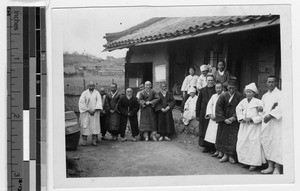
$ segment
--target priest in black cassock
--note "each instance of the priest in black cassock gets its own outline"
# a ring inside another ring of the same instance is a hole
[[[216,104],[215,119],[218,124],[217,136],[216,141],[216,147],[218,151],[222,154],[218,157],[222,157],[219,162],[225,162],[229,160],[230,163],[236,163],[236,150],[237,136],[239,129],[239,124],[237,120],[236,113],[236,107],[243,98],[243,95],[237,91],[236,77],[235,79],[230,79],[227,87],[228,91],[221,94]],[[223,157],[221,156],[223,153]]]
[[[161,85],[161,91],[157,94],[160,98],[158,103],[155,108],[156,113],[157,111],[158,130],[158,134],[160,134],[159,142],[160,141],[164,141],[162,140],[171,141],[170,136],[175,133],[174,122],[173,118],[172,111],[176,103],[172,93],[167,91],[167,85],[164,81]]]
[[[196,105],[196,118],[198,119],[199,123],[199,145],[203,148],[203,152],[209,152],[214,153],[215,151],[215,145],[204,140],[207,128],[209,121],[210,120],[205,117],[206,115],[206,111],[207,105],[212,95],[216,93],[214,83],[214,76],[211,74],[207,74],[206,79],[207,85],[203,88],[200,89]]]

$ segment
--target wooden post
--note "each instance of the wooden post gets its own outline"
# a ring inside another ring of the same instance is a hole
[[[86,83],[84,78],[83,80],[83,90],[87,89],[86,88]]]

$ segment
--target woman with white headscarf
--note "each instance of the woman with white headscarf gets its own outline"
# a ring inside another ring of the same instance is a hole
[[[263,109],[263,105],[262,101],[254,97],[255,95],[259,93],[255,83],[251,83],[245,87],[245,91],[246,97],[240,102],[236,108],[237,119],[240,123],[239,131],[238,134],[236,150],[237,150],[238,161],[243,164],[247,166],[249,165],[249,171],[255,170],[257,166],[261,166],[266,161],[264,157],[260,140],[261,132],[261,124],[263,115],[262,111]]]
[[[183,115],[182,116],[183,119],[182,120],[185,125],[188,125],[190,121],[196,118],[196,105],[198,97],[196,94],[196,89],[194,87],[190,87],[189,90],[190,93],[188,94],[190,95],[186,102],[185,102]]]

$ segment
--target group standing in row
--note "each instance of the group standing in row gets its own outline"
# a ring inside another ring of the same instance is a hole
[[[267,82],[268,92],[264,94],[261,100],[255,97],[259,92],[254,82],[245,87],[244,91],[245,97],[237,91],[237,79],[230,76],[228,72],[224,70],[224,62],[219,62],[218,66],[218,70],[211,74],[205,65],[200,67],[202,73],[198,78],[194,73],[194,69],[190,67],[190,75],[186,77],[182,87],[182,91],[187,91],[183,94],[186,99],[184,99],[182,114],[184,124],[188,125],[191,120],[196,118],[199,122],[199,145],[203,148],[203,152],[211,153],[213,157],[218,157],[220,162],[241,163],[251,171],[255,170],[258,167],[267,162],[269,167],[260,172],[266,174],[272,173],[279,174],[282,166],[282,151],[281,140],[282,136],[281,117],[281,108],[280,104],[281,92],[276,86],[277,80],[275,76],[269,76]],[[199,84],[206,84],[201,89]],[[205,83],[202,78],[201,76],[205,76]]]
[[[152,82],[148,81],[140,85],[141,89],[136,96],[133,96],[133,91],[130,87],[126,89],[125,95],[123,95],[117,91],[117,84],[113,83],[110,88],[110,92],[106,94],[103,88],[100,88],[99,92],[95,90],[95,86],[93,82],[89,82],[88,89],[83,92],[79,100],[80,119],[80,123],[82,130],[83,145],[86,145],[87,141],[88,135],[92,135],[92,145],[97,145],[98,139],[98,134],[102,134],[101,139],[106,140],[108,139],[106,135],[107,131],[111,134],[113,142],[119,140],[126,141],[127,139],[125,135],[127,127],[129,127],[132,136],[128,139],[135,142],[139,134],[141,139],[147,141],[151,140],[156,141],[161,141],[165,140],[170,141],[170,136],[175,133],[174,123],[172,114],[172,110],[175,105],[175,100],[172,93],[168,92],[166,83],[161,83],[161,91],[158,93],[151,89]],[[160,137],[156,137],[158,133]]]

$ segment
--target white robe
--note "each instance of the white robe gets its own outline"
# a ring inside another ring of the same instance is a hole
[[[189,91],[190,87],[195,87],[197,86],[197,82],[198,76],[196,75],[190,76],[192,75],[188,75],[184,80],[182,84],[181,91],[187,91],[187,94],[191,93]]]
[[[206,77],[202,74],[198,77],[197,81],[197,85],[196,86],[198,90],[206,86],[207,84]]]
[[[280,102],[281,96],[281,92],[279,89],[275,88],[272,92],[267,92],[267,93],[263,95],[262,99],[264,106],[264,116],[267,116],[269,114],[273,116],[275,118],[273,118],[267,123],[262,122],[262,129],[261,140],[263,149],[267,160],[270,160],[279,164],[282,164],[283,160],[282,153],[283,148],[282,147],[282,112]],[[275,102],[279,104],[274,108],[276,109],[271,109]]]
[[[208,126],[206,131],[205,138],[204,140],[211,143],[215,144],[218,127],[218,123],[215,121],[211,119],[210,118]],[[216,105],[218,99],[221,94],[217,94],[217,93],[213,95],[212,96],[209,101],[207,105],[206,114],[206,116],[211,115],[212,115],[214,119],[215,115],[215,111]]]
[[[88,91],[90,90],[85,90],[81,95],[79,101],[80,120],[80,124],[82,132],[82,135],[99,134],[100,132],[100,111],[96,111],[93,116],[89,114],[88,110],[92,109],[96,110],[97,109],[101,110],[103,109],[102,100],[100,93],[96,90],[92,92]]]
[[[237,144],[236,148],[238,160],[239,162],[244,164],[256,166],[260,166],[266,162],[263,152],[260,140],[261,133],[262,111],[258,113],[258,107],[263,107],[262,101],[256,98],[252,98],[249,103],[246,97],[236,106],[236,113],[238,121],[240,121],[246,118],[251,118],[253,121],[246,123],[240,123],[240,125],[237,140]]]
[[[195,95],[193,98],[190,96],[185,103],[184,107],[183,118],[182,120],[185,125],[188,125],[190,121],[191,120],[196,118],[196,103],[198,98],[199,97]]]

